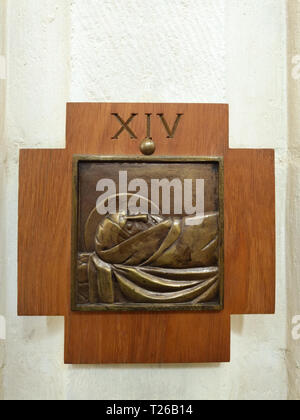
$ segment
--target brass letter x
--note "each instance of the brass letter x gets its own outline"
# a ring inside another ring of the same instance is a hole
[[[116,113],[112,113],[112,115],[114,115],[121,124],[122,125],[121,129],[117,132],[115,136],[112,137],[112,139],[118,139],[120,134],[122,133],[125,128],[128,133],[129,133],[132,139],[137,139],[137,138],[133,131],[129,128],[129,124],[137,114],[131,114],[131,117],[125,123],[124,120]]]

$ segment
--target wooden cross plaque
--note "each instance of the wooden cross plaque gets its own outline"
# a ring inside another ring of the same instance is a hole
[[[201,363],[230,361],[230,315],[235,314],[270,314],[275,312],[275,196],[274,151],[230,149],[228,142],[228,106],[223,104],[165,104],[69,103],[67,107],[67,148],[59,150],[20,150],[18,285],[18,312],[20,316],[65,316],[65,364],[158,363]]]

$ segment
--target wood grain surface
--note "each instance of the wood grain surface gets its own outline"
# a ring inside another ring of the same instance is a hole
[[[65,315],[65,362],[74,364],[123,363],[180,363],[225,362],[230,360],[230,314],[241,313],[273,313],[275,303],[275,215],[274,152],[269,150],[229,150],[228,145],[228,105],[212,104],[68,104],[67,115],[67,142],[65,150],[21,150],[20,159],[18,280],[19,284],[18,309],[19,315]],[[72,156],[76,154],[119,155],[140,155],[139,144],[146,136],[146,113],[152,113],[152,135],[157,147],[155,155],[182,156],[225,156],[225,309],[218,313],[85,313],[73,313],[70,309],[71,222]],[[118,113],[126,121],[132,113],[138,113],[129,125],[139,139],[132,140],[125,129],[117,140],[111,139],[121,127],[112,113]],[[158,113],[164,113],[167,122],[171,127],[178,112],[184,114],[173,139],[169,139]]]
[[[231,314],[272,314],[275,310],[275,187],[274,150],[230,150],[226,153],[224,162],[225,178],[224,194],[225,198],[225,215],[224,219],[225,239],[225,277],[226,281],[225,298]]]

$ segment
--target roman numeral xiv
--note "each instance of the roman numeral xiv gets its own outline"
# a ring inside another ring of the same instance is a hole
[[[131,139],[136,139],[138,138],[130,126],[130,124],[138,114],[133,112],[130,117],[126,121],[117,113],[111,113],[117,119],[121,126],[117,133],[111,138],[116,141],[124,131],[128,133]],[[157,114],[160,120],[164,127],[167,135],[166,138],[170,139],[174,138],[180,121],[184,114],[178,113],[172,127],[168,123],[165,118],[163,113]],[[146,118],[146,137],[151,139],[151,122],[152,114],[145,114]]]

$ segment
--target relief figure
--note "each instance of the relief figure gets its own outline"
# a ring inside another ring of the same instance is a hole
[[[219,277],[219,215],[217,211],[203,215],[201,223],[193,225],[187,224],[185,218],[178,218],[169,216],[145,214],[118,213],[112,215],[100,216],[94,208],[88,219],[85,228],[85,239],[87,248],[91,251],[87,254],[79,254],[79,261],[85,260],[85,264],[88,280],[88,299],[91,304],[146,303],[154,304],[183,303],[190,303],[194,304],[217,301],[220,286]]]

